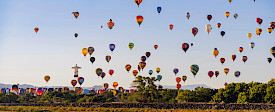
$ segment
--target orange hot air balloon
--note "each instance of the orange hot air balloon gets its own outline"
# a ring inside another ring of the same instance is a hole
[[[249,38],[249,40],[252,36],[252,33],[248,33],[247,35]]]
[[[143,16],[139,15],[140,16],[136,16],[136,20],[139,25],[140,26],[143,21]]]
[[[109,19],[111,20],[107,23],[107,25],[111,31],[112,27],[113,29],[114,23],[112,21],[112,19]]]
[[[113,82],[113,86],[116,90],[116,88],[118,85],[118,83],[117,82]]]
[[[225,68],[224,71],[225,74],[227,75],[229,72],[229,68]]]
[[[88,49],[87,48],[83,48],[82,51],[82,53],[85,57],[87,55],[88,51]]]
[[[131,69],[131,65],[129,64],[128,63],[125,67],[125,69],[129,72]]]
[[[261,28],[256,28],[256,34],[259,35],[261,34],[262,30]]]
[[[158,47],[158,45],[154,45],[155,51]]]
[[[170,30],[172,30],[173,29],[173,25],[171,23],[169,26]]]
[[[234,62],[236,58],[236,55],[232,55],[231,57],[233,61]]]
[[[135,77],[138,73],[138,71],[137,70],[133,70],[133,74]]]
[[[229,12],[226,12],[225,15],[227,18],[231,15],[230,14]]]
[[[177,84],[176,87],[178,90],[181,88],[181,84]]]
[[[273,29],[272,28],[268,28],[267,30],[270,34],[271,33]]]
[[[50,79],[50,76],[46,75],[45,77],[44,75],[44,79],[47,83]]]
[[[79,14],[79,12],[72,12],[72,13],[76,19],[78,18]]]
[[[240,54],[241,52],[242,54],[243,48],[244,47],[239,47]]]
[[[177,83],[180,83],[181,82],[181,78],[179,77],[177,77],[176,80]]]
[[[221,23],[217,23],[217,27],[220,28],[221,27]]]
[[[216,47],[215,49],[214,47],[213,54],[215,57],[216,59],[216,57],[219,53],[219,52]]]
[[[39,31],[39,28],[35,27],[34,30],[36,33]]]
[[[134,0],[134,1],[138,6],[139,8],[140,3],[144,0]]]

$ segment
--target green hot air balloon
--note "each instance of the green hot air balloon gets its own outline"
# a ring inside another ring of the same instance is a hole
[[[190,70],[194,76],[195,78],[195,76],[199,70],[199,66],[195,64],[194,64],[190,66]]]
[[[129,43],[128,46],[132,51],[133,46],[134,48],[134,43]]]

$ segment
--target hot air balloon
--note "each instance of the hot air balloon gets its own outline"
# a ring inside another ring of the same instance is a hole
[[[157,80],[160,81],[161,81],[162,77],[161,75],[157,75]]]
[[[214,72],[213,71],[209,71],[208,74],[208,75],[210,78],[211,80],[211,78],[214,74]]]
[[[159,73],[160,72],[160,68],[156,68],[156,72]]]
[[[143,16],[139,15],[140,16],[136,16],[136,20],[139,25],[140,26],[143,21]]]
[[[129,72],[131,69],[131,65],[129,64],[128,63],[125,67],[125,69]]]
[[[178,90],[181,88],[181,84],[177,84],[176,87]]]
[[[138,71],[137,70],[133,70],[133,72],[132,72],[135,77],[138,73]]]
[[[83,81],[84,83],[84,78],[82,77],[78,77],[77,80],[80,86],[81,84],[82,86]]]
[[[111,77],[113,75],[114,71],[115,70],[110,69],[108,72],[110,75]]]
[[[82,53],[85,57],[86,56],[88,52],[87,49],[88,48],[84,48],[82,49]]]
[[[100,27],[103,28],[103,26]]]
[[[215,57],[216,59],[216,57],[219,53],[219,52],[216,47],[215,49],[214,47],[213,54]]]
[[[113,51],[115,48],[115,44],[111,44],[110,43],[109,48],[113,53]]]
[[[194,64],[190,66],[190,70],[194,76],[195,78],[195,76],[199,70],[199,66],[195,64]]]
[[[252,33],[248,33],[247,35],[249,38],[249,40],[252,36]]]
[[[243,48],[244,47],[239,47],[240,54],[241,52],[242,54]]]
[[[239,71],[235,71],[234,73],[235,77],[239,77],[241,73]]]
[[[152,75],[153,74],[153,70],[149,70],[149,75]]]
[[[193,43],[190,43],[191,46],[193,46]]]
[[[225,62],[225,58],[220,58],[220,62],[223,64]]]
[[[36,91],[36,95],[39,96],[43,95],[44,91],[43,92],[43,88],[38,88]]]
[[[95,49],[92,47],[88,47],[88,52],[91,56],[92,55]]]
[[[78,33],[76,33],[74,35],[76,39],[78,37]]]
[[[259,35],[261,34],[262,30],[261,28],[256,28],[256,34]]]
[[[116,88],[118,85],[118,83],[117,82],[113,82],[113,86],[116,90]]]
[[[244,63],[247,61],[247,56],[243,56],[242,59]]]
[[[212,18],[212,15],[207,15],[207,19],[209,20],[209,23]]]
[[[186,16],[189,21],[190,16],[189,12],[187,12]]]
[[[272,60],[272,58],[267,58],[267,60],[270,64]]]
[[[185,54],[186,52],[189,48],[189,44],[187,43],[183,43],[182,45],[182,49],[184,50]]]
[[[231,15],[230,14],[229,12],[226,12],[225,15],[227,18]]]
[[[149,58],[151,54],[150,52],[146,52],[145,54],[147,58]]]
[[[140,3],[144,0],[134,0],[134,1],[138,6],[139,8]]]
[[[256,18],[256,22],[260,25],[262,24],[263,20],[260,18]]]
[[[157,7],[157,11],[160,15],[160,13],[162,9],[161,7]]]
[[[113,23],[111,18],[110,20],[107,24],[107,25],[111,31],[112,27],[113,29],[114,23],[114,21]]]
[[[227,86],[229,84],[225,82],[224,85],[225,86]]]
[[[275,22],[272,22],[269,24],[270,28],[274,29],[275,27]]]
[[[72,80],[71,83],[73,87],[77,84],[77,80]]]
[[[194,36],[195,38],[195,36],[198,32],[198,29],[195,27],[193,27],[191,31]]]
[[[220,28],[221,27],[221,23],[217,23],[217,27]]]
[[[238,18],[238,14],[235,14],[233,15],[236,20]]]
[[[232,0],[228,0],[230,3],[231,5]]]
[[[234,62],[236,58],[236,55],[232,55],[231,57],[233,61]]]
[[[50,76],[46,75],[45,77],[44,75],[44,79],[47,83],[50,79]]]
[[[219,71],[215,71],[215,76],[218,77],[219,73]]]
[[[208,34],[209,34],[212,29],[211,25],[209,24],[207,25],[205,25],[205,29]]]
[[[101,68],[97,68],[96,71],[95,71],[98,77],[102,75],[103,70]]]
[[[179,71],[177,68],[176,68],[175,67],[173,71],[176,76]]]
[[[102,80],[106,75],[105,72],[102,72],[101,76]]]
[[[225,35],[225,31],[221,31],[220,33],[222,37]]]
[[[158,45],[154,45],[155,51],[158,47]]]
[[[144,67],[145,69],[146,63],[146,62],[140,62],[139,65],[143,71]]]
[[[131,51],[133,49],[134,45],[134,43],[129,43],[128,46],[130,49]]]
[[[81,87],[75,87],[74,90],[77,94],[81,94],[83,90]]]
[[[107,55],[105,58],[105,59],[109,64],[110,59],[111,61],[111,56]]]
[[[275,47],[272,47],[270,50],[271,54],[275,57]]]
[[[92,64],[95,62],[95,57],[90,57],[90,60]]]
[[[159,89],[163,89],[163,86],[162,85],[158,85],[157,88]]]
[[[172,30],[173,29],[173,25],[171,23],[169,26],[170,30]]]
[[[224,72],[226,75],[229,73],[229,69],[227,68],[226,69],[225,67]]]
[[[141,68],[138,64],[138,71],[142,70],[141,69]]]
[[[180,83],[181,79],[182,78],[178,77],[175,79],[177,83]]]
[[[141,60],[142,62],[146,61],[146,56],[141,56]]]
[[[270,34],[271,33],[273,29],[271,28],[267,28],[268,33]]]
[[[35,27],[34,30],[36,33],[39,31],[39,28]]]
[[[185,82],[187,80],[187,76],[182,76],[182,80]]]
[[[108,83],[104,83],[103,86],[104,89],[107,90],[109,86]]]
[[[79,12],[72,12],[72,13],[76,19],[77,17],[78,19],[79,13]]]
[[[252,42],[248,45],[253,49],[255,45],[255,44],[256,43]]]

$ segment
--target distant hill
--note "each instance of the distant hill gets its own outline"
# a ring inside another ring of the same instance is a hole
[[[204,84],[195,84],[193,85],[182,85],[181,89],[193,90],[198,87],[210,88],[213,89],[213,88]],[[95,85],[91,87],[83,87],[81,88],[86,89],[90,90],[92,89],[96,90],[103,89],[103,86],[101,85]],[[21,84],[20,83],[19,88],[35,88],[35,87],[37,88],[38,86],[35,86],[27,84]],[[0,88],[11,88],[12,84],[6,84],[0,83]],[[163,85],[163,88],[166,89],[177,89],[176,86],[173,86]],[[49,88],[63,88],[60,86],[44,86],[42,87]],[[71,87],[67,87],[71,90],[74,88],[70,86]],[[64,86],[62,87],[66,87],[68,86]],[[130,88],[125,88],[128,89]],[[110,88],[112,88],[111,86]]]

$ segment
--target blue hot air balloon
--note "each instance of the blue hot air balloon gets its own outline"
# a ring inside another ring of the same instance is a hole
[[[157,10],[159,14],[160,14],[160,13],[162,9],[161,7],[157,7]]]
[[[115,44],[110,44],[109,47],[112,52],[113,52],[113,51],[115,48]]]
[[[162,78],[162,76],[161,75],[157,75],[157,79],[159,82]]]

